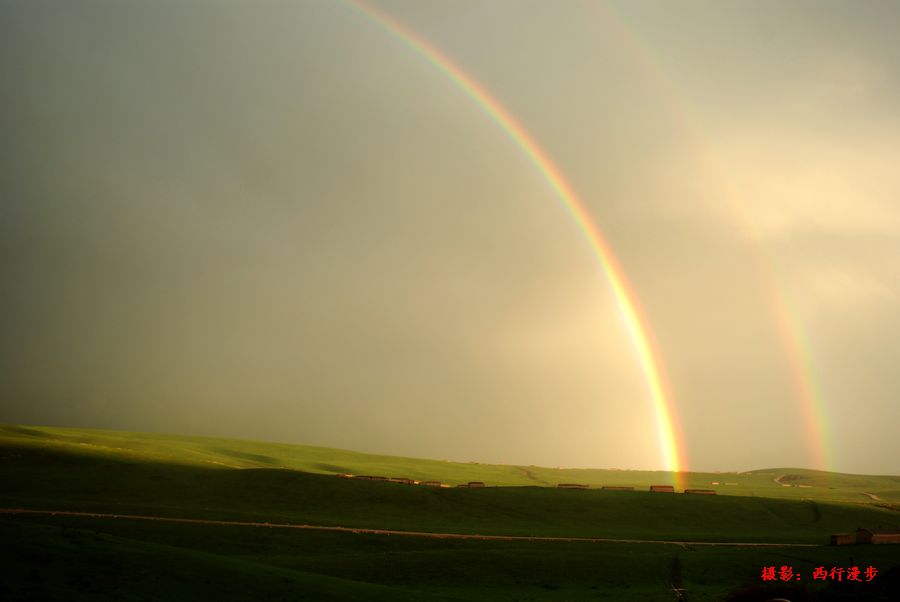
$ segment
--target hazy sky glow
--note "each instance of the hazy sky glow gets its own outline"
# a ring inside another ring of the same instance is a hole
[[[559,466],[665,468],[647,380],[611,288],[587,239],[525,153],[451,78],[353,4],[327,1],[57,2],[0,0],[0,330],[0,421],[259,438],[422,457]],[[513,114],[567,178],[606,237],[635,293],[669,387],[688,469],[706,470],[797,466],[872,473],[900,473],[900,370],[900,42],[895,31],[900,5],[892,2],[481,2],[405,0],[373,3],[453,60]]]

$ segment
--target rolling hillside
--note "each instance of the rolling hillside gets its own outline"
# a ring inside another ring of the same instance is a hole
[[[652,484],[669,484],[673,482],[673,474],[661,471],[573,469],[454,462],[372,454],[330,448],[240,440],[99,430],[7,425],[0,425],[0,443],[1,447],[54,451],[93,457],[211,468],[289,469],[315,474],[349,474],[403,477],[420,480],[437,480],[453,485],[477,480],[495,486],[555,486],[560,483],[581,483],[593,486],[633,486],[644,490]],[[843,474],[793,468],[773,468],[740,473],[687,473],[683,475],[685,487],[713,489],[720,495],[751,496],[862,502],[900,502],[900,476],[876,476]]]
[[[721,480],[718,496],[658,494],[645,491],[567,490],[549,486],[561,481],[643,486],[667,481],[666,473],[604,470],[577,470],[454,463],[373,455],[321,448],[218,439],[4,425],[0,430],[0,507],[261,523],[257,526],[150,521],[121,517],[0,514],[1,560],[0,598],[12,600],[191,600],[220,599],[299,600],[673,600],[673,587],[684,589],[690,600],[758,600],[780,595],[799,600],[893,600],[900,589],[896,549],[890,546],[828,547],[828,535],[862,526],[900,529],[900,514],[891,503],[861,495],[862,490],[888,498],[898,479],[789,470],[767,470],[741,474],[689,475],[688,483]],[[786,564],[808,577],[817,566],[874,565],[883,575],[876,583],[858,586],[826,583],[760,584],[760,566]],[[266,527],[281,523],[441,533],[612,539],[608,542],[467,540]],[[482,480],[493,486],[480,489],[430,487],[335,477],[344,472],[441,480],[448,483]],[[741,545],[709,547],[702,542],[770,543],[777,547]],[[739,597],[750,591],[766,597]],[[789,499],[799,491],[805,499]]]

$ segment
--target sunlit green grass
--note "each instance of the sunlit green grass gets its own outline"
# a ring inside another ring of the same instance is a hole
[[[463,463],[379,455],[327,448],[251,441],[96,430],[6,425],[0,427],[0,445],[24,446],[125,460],[161,462],[188,466],[230,468],[286,468],[316,474],[334,474],[343,473],[403,477],[421,480],[437,480],[453,485],[476,480],[499,486],[555,486],[560,483],[582,483],[597,487],[605,485],[628,486],[645,489],[654,484],[670,484],[676,481],[672,474],[661,471],[636,471],[593,469],[565,469],[541,467]],[[792,499],[838,500],[865,503],[875,501],[863,494],[871,492],[886,502],[900,501],[900,476],[853,475],[792,468],[773,468],[740,473],[685,473],[681,478],[685,487],[713,489],[720,495],[777,497]],[[787,475],[783,482],[787,487],[773,481],[781,475]]]

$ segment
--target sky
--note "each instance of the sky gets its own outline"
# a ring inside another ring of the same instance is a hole
[[[365,5],[335,0],[0,1],[0,421],[258,439],[448,460],[572,467],[665,469],[668,465],[644,368],[592,241],[521,146],[422,50],[376,16],[387,15],[453,62],[517,120],[570,184],[621,267],[666,387],[677,445],[688,470],[743,470],[789,466],[874,474],[900,474],[900,190],[900,5],[892,2],[543,1],[381,0]]]

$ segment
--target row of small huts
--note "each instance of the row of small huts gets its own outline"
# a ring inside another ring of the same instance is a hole
[[[363,480],[390,482],[412,485],[429,486],[434,487],[449,488],[453,486],[435,480],[421,481],[403,477],[393,477],[345,474],[336,475],[343,478],[351,478]],[[486,486],[484,482],[477,481],[473,481],[465,484],[459,484],[455,486],[459,488],[482,488]]]
[[[675,486],[667,485],[650,485],[649,492],[666,493],[675,493]],[[716,495],[716,491],[711,489],[685,489],[683,493],[691,494]],[[580,484],[566,483],[557,485],[558,488],[569,489],[588,489],[591,487],[586,484]],[[634,491],[636,487],[630,486],[602,486],[601,490],[630,491]]]
[[[366,480],[390,482],[413,485],[449,488],[452,486],[435,480],[423,481],[402,477],[392,477],[363,475],[339,474],[338,477]],[[674,487],[670,485],[653,485],[649,487],[649,492],[675,493]],[[590,485],[573,483],[561,483],[556,486],[561,489],[589,489]],[[709,489],[685,489],[683,493],[690,494],[716,495],[716,491]],[[482,488],[486,487],[485,483],[480,481],[472,481],[467,483],[455,485],[459,488]],[[630,486],[602,486],[601,490],[634,491],[636,487]]]

